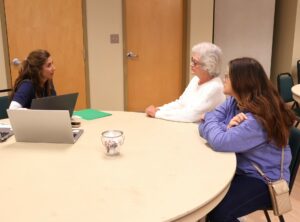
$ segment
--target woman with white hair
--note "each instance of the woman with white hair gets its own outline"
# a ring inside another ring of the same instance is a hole
[[[152,105],[146,108],[146,114],[150,117],[183,122],[199,122],[202,114],[212,110],[226,99],[223,93],[223,83],[220,77],[219,77],[221,69],[221,55],[222,53],[220,48],[214,44],[206,42],[203,42],[192,47],[191,67],[192,73],[195,75],[192,79],[182,95],[178,99],[174,101],[159,107]]]

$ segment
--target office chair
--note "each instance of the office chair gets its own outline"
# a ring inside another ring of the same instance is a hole
[[[296,128],[299,124],[300,120],[300,110],[299,105],[293,98],[291,88],[292,88],[294,84],[293,79],[290,73],[282,73],[277,76],[277,83],[278,91],[284,102],[287,103],[291,102],[293,103],[291,108],[294,112],[296,116],[296,122],[295,124]]]
[[[9,108],[10,100],[8,95],[4,96],[1,96],[0,99],[0,119],[8,118],[8,116],[6,110]],[[2,89],[4,90],[0,90],[0,93],[9,92],[13,89]]]
[[[297,63],[297,72],[298,84],[300,84],[300,60],[298,60]]]
[[[290,166],[290,175],[289,192],[291,193],[294,183],[298,170],[300,162],[300,130],[297,128],[293,127],[290,132],[289,143],[291,149],[292,157],[291,163]],[[266,218],[268,222],[271,222],[269,215],[267,210],[272,210],[270,209],[265,209],[264,212]],[[280,215],[279,217],[279,221],[281,222],[285,222],[283,215]]]

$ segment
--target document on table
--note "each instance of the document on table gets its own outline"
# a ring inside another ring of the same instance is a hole
[[[91,120],[99,118],[101,118],[112,115],[113,114],[108,113],[93,109],[86,109],[82,110],[76,111],[73,113],[73,116],[78,116],[83,119],[87,120]]]

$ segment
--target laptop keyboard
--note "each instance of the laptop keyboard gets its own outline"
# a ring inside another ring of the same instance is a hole
[[[0,132],[0,138],[7,136],[9,133],[10,132]]]
[[[79,132],[80,134],[80,130],[76,129],[72,129],[73,136],[74,140],[78,134]]]
[[[5,139],[7,139],[14,134],[11,132],[4,131],[0,131],[0,142],[3,142],[7,140]]]

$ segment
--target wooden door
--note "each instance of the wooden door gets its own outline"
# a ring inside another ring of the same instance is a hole
[[[186,1],[182,0],[124,0],[125,24],[126,53],[133,52],[127,59],[127,71],[125,88],[126,104],[126,109],[130,111],[144,111],[147,106],[153,104],[156,106],[169,102],[177,98],[182,93],[184,78],[183,72],[184,40],[184,14]]]
[[[41,0],[4,0],[5,13],[7,29],[9,57],[11,62],[15,58],[24,59],[30,51],[41,48],[49,51],[53,59],[56,70],[54,76],[54,82],[57,93],[62,94],[74,92],[79,92],[79,97],[77,102],[76,109],[85,108],[87,105],[84,54],[82,5],[82,0],[53,0],[49,1]],[[12,82],[13,84],[18,74],[18,67],[11,65],[11,73]]]

